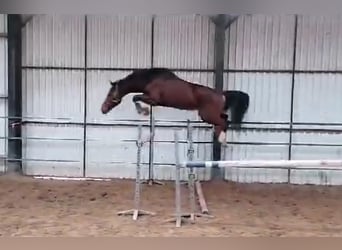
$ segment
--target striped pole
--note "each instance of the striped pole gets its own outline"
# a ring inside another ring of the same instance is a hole
[[[250,168],[268,168],[289,169],[287,168],[296,169],[308,169],[312,170],[316,169],[329,170],[342,170],[342,160],[247,160],[243,161],[191,161],[193,162],[188,161],[181,163],[181,167],[186,168],[223,168],[227,167]]]

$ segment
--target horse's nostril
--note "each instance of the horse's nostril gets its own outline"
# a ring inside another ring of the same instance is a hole
[[[102,105],[101,110],[101,111],[104,115],[107,111],[107,107],[104,105]]]

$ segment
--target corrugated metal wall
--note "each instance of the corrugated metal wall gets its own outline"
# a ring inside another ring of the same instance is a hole
[[[328,133],[323,130],[330,129],[340,129],[342,126],[330,125],[328,123],[342,123],[342,114],[339,110],[341,103],[340,93],[341,85],[341,74],[334,70],[341,70],[340,56],[341,30],[342,21],[341,16],[331,16],[327,17],[299,15],[297,21],[294,15],[271,16],[259,15],[240,16],[226,32],[225,78],[224,79],[225,89],[239,89],[249,92],[251,99],[250,108],[246,117],[246,122],[253,123],[244,126],[251,129],[230,132],[230,140],[237,144],[230,145],[223,150],[224,159],[289,159],[289,146],[285,145],[290,142],[291,102],[291,94],[293,85],[293,123],[304,123],[300,125],[293,124],[291,154],[291,159],[334,159],[341,158],[342,147],[331,146],[339,143],[341,134]],[[245,169],[233,169],[226,170],[226,179],[250,182],[286,182],[288,178],[287,170]],[[342,183],[335,172],[324,173],[325,178],[321,178],[317,171],[291,171],[291,181],[295,183],[306,183],[325,184]],[[295,129],[311,129],[313,128],[321,130],[314,132],[303,132]],[[326,123],[319,125],[310,125],[306,123]],[[266,131],[260,130],[265,127],[273,129]],[[294,59],[294,48],[296,48],[296,56]],[[269,122],[274,124],[260,124]]]
[[[297,49],[295,67],[297,71],[295,75],[294,86],[293,122],[303,124],[293,125],[293,129],[311,129],[315,132],[293,132],[293,142],[297,144],[300,143],[307,145],[296,145],[292,146],[292,159],[341,159],[342,155],[342,133],[337,131],[342,129],[342,113],[339,107],[341,107],[342,74],[341,73],[342,65],[340,61],[341,53],[342,15],[333,15],[329,16],[298,16],[297,44]],[[291,171],[291,181],[300,184],[306,183],[315,184],[342,184],[342,176],[340,171]],[[307,71],[318,71],[313,74]]]
[[[8,83],[8,73],[7,66],[8,68],[7,45],[7,14],[0,14],[0,173],[5,171],[6,165],[4,160],[3,162],[3,158],[7,157],[7,142],[6,138],[7,134],[7,103],[8,93],[7,89]]]
[[[125,17],[109,16],[88,16],[88,66],[93,70],[88,70],[87,105],[87,122],[95,124],[87,127],[87,176],[97,177],[101,176],[121,178],[130,178],[135,176],[136,147],[134,142],[120,142],[124,140],[133,140],[137,138],[137,124],[150,125],[149,117],[144,117],[136,113],[132,100],[133,94],[127,96],[120,106],[106,116],[101,113],[99,108],[109,87],[109,80],[116,80],[130,73],[130,70],[119,70],[126,68],[143,68],[152,66],[167,67],[183,70],[187,70],[190,72],[175,72],[186,79],[199,82],[206,85],[213,86],[213,72],[207,73],[200,70],[213,70],[213,61],[212,54],[214,34],[213,25],[208,18],[195,15],[189,16],[155,16],[154,21],[152,16]],[[174,143],[172,126],[183,124],[186,119],[197,120],[196,115],[192,112],[185,112],[176,110],[155,108],[153,114],[156,121],[155,140],[159,141],[154,144],[154,177],[158,179],[173,179],[174,169],[170,167],[174,162]],[[148,178],[149,144],[145,144],[142,154],[142,174],[144,178]],[[195,139],[200,140],[207,139],[209,132],[205,129],[197,129]],[[180,149],[184,152],[182,156],[184,160],[186,145],[182,144]],[[143,136],[148,137],[149,129],[145,127]],[[186,139],[186,130],[182,129],[182,140]],[[102,127],[103,123],[110,123],[114,126]],[[209,151],[198,147],[197,152]],[[209,156],[200,154],[203,158]]]
[[[85,90],[84,83],[84,56],[85,46],[84,39],[85,35],[84,16],[54,15],[35,15],[31,21],[26,24],[22,36],[23,41],[22,74],[23,95],[22,99],[23,111],[23,155],[24,160],[23,165],[24,172],[29,175],[83,176],[83,143],[84,99]],[[69,125],[63,123],[74,123]]]
[[[336,124],[342,124],[342,113],[340,109],[342,105],[341,95],[342,87],[341,81],[342,75],[340,72],[333,72],[342,70],[341,58],[342,20],[342,15],[330,16],[300,16],[298,19],[298,31],[296,65],[296,69],[304,72],[296,74],[294,89],[294,109],[293,120],[297,123],[322,123],[314,125],[295,125],[294,128],[309,128],[321,130],[338,129],[342,129],[342,126]],[[304,142],[310,144],[315,143],[324,144],[324,146],[293,146],[293,159],[313,159],[324,158],[337,159],[342,157],[342,147],[330,146],[332,144],[338,144],[342,145],[341,140],[342,133],[315,132],[317,133],[294,133],[293,138],[294,142]],[[322,71],[313,75],[305,71]]]
[[[121,69],[143,68],[151,66],[151,16],[124,17],[118,16],[97,16],[93,15],[88,17],[87,22],[87,66],[93,70],[87,70],[87,123],[92,124],[87,126],[86,163],[86,176],[97,177],[130,178],[135,176],[134,166],[136,162],[137,148],[134,141],[128,142],[122,140],[137,139],[138,133],[137,124],[148,125],[149,123],[148,117],[139,116],[135,110],[132,100],[132,94],[124,98],[121,104],[114,110],[105,116],[101,113],[100,108],[106,94],[110,87],[109,81],[114,81],[123,77],[132,72],[132,70],[123,70]],[[143,149],[142,156],[143,162],[148,158],[148,147],[145,145]],[[144,129],[143,133],[145,137],[148,131]],[[141,171],[144,177],[147,171]],[[106,124],[111,126],[102,126]]]
[[[293,52],[294,48],[293,43],[294,39],[295,17],[292,15],[257,15],[241,15],[226,31],[225,69],[252,70],[291,70],[293,63]]]
[[[156,16],[154,27],[154,56],[153,65],[156,67],[166,67],[174,69],[176,74],[184,79],[214,88],[214,50],[215,26],[209,17],[200,15],[176,15],[174,16]],[[184,121],[188,119],[193,122],[200,121],[197,112],[185,111],[158,107],[153,110],[156,121],[164,124],[164,128],[156,128],[156,140],[165,142],[155,143],[155,171],[156,177],[165,179],[174,174],[174,169],[170,168],[167,172],[160,166],[174,164],[174,142],[173,125],[184,126],[180,131],[180,140],[186,140],[186,130]],[[193,130],[194,149],[195,151],[194,158],[198,160],[212,159],[212,143],[199,143],[204,142],[212,141],[212,130],[205,125]],[[200,179],[210,179],[210,171],[202,169],[196,171]],[[187,154],[187,145],[181,142],[180,146],[181,156],[181,160],[186,160]],[[182,175],[182,180],[187,178],[185,171]]]
[[[98,15],[80,16],[53,16],[37,15],[28,23],[23,32],[23,115],[25,119],[23,152],[26,159],[45,159],[45,162],[33,161],[25,161],[25,169],[27,174],[61,175],[76,176],[128,178],[135,176],[136,146],[134,142],[123,141],[137,139],[137,124],[144,125],[144,137],[148,136],[150,123],[149,118],[137,114],[132,101],[132,94],[127,96],[119,106],[105,117],[100,111],[101,104],[109,88],[109,80],[114,81],[131,73],[133,69],[154,66],[175,68],[177,74],[185,79],[213,87],[214,81],[214,25],[209,18],[197,15],[179,16],[156,16],[154,20],[152,16],[122,16]],[[155,167],[154,172],[157,179],[173,179],[174,172],[170,165],[174,164],[174,147],[172,126],[183,125],[181,141],[186,139],[185,119],[198,121],[197,113],[155,108],[153,112],[156,122],[156,138],[154,160]],[[211,144],[196,144],[196,157],[200,159],[211,159]],[[211,141],[211,128],[197,128],[194,132],[194,141]],[[146,178],[148,174],[149,145],[145,144],[142,155],[143,166],[142,175]],[[186,158],[186,144],[181,144],[182,159]],[[209,179],[210,172],[201,170],[200,177]],[[83,135],[86,136],[85,152],[83,152]],[[64,162],[47,161],[52,159]],[[82,168],[85,159],[85,169]],[[67,154],[71,150],[75,153]]]
[[[290,122],[291,112],[291,93],[292,75],[288,73],[283,73],[271,72],[278,70],[291,70],[292,66],[294,33],[294,24],[295,19],[293,15],[276,16],[254,15],[251,16],[247,15],[238,18],[226,32],[226,47],[224,85],[224,89],[236,89],[246,91],[250,96],[250,107],[244,119],[249,122],[259,123],[272,122],[280,125],[273,125],[274,128],[289,128],[289,125],[281,125],[281,123],[286,123]],[[237,145],[229,145],[227,148],[223,149],[224,159],[265,159],[287,159],[287,146],[281,146]],[[229,131],[229,140],[236,142],[251,142],[257,143],[262,141],[284,143],[288,142],[289,135],[285,132],[268,132],[248,131]],[[258,127],[266,127],[266,125],[258,124]],[[254,127],[257,125],[245,125],[250,127]],[[232,72],[228,70],[241,71],[239,72]]]
[[[100,111],[100,106],[109,87],[109,80],[116,80],[130,73],[133,69],[153,66],[171,68],[182,78],[212,87],[215,80],[214,70],[215,25],[208,17],[199,15],[139,16],[122,16],[98,15],[82,16],[36,15],[23,30],[23,114],[25,122],[23,151],[25,159],[45,159],[45,161],[24,161],[26,174],[44,174],[77,176],[130,178],[135,176],[136,150],[135,143],[123,141],[137,139],[137,124],[144,125],[144,136],[148,137],[150,118],[137,115],[130,95],[126,97],[121,105],[104,117]],[[224,62],[224,89],[241,89],[250,94],[250,107],[246,116],[247,130],[229,131],[228,141],[232,144],[222,150],[222,159],[287,159],[289,155],[289,140],[293,142],[290,153],[292,159],[325,158],[341,158],[341,148],[328,145],[339,141],[340,135],[326,133],[322,130],[339,126],[307,125],[293,125],[292,132],[290,122],[312,123],[342,123],[339,108],[341,102],[339,97],[340,77],[341,64],[339,60],[342,21],[340,16],[320,17],[285,15],[242,15],[227,29]],[[174,150],[173,131],[176,127],[181,131],[181,141],[186,139],[186,120],[199,121],[197,113],[157,107],[153,111],[156,122],[154,171],[156,179],[173,179]],[[269,170],[232,170],[226,172],[226,178],[235,180],[256,181],[287,181],[287,171]],[[195,160],[212,160],[212,143],[197,143],[212,141],[212,130],[209,125],[194,129]],[[148,173],[149,145],[145,144],[142,155],[143,167],[142,175],[146,178]],[[307,181],[307,177],[295,171],[290,177],[298,183]],[[295,130],[299,128],[317,128],[322,131],[307,133]],[[202,169],[199,173],[201,179],[210,179],[210,171]],[[181,160],[186,158],[186,144],[181,144]],[[323,143],[319,146],[297,145],[301,143]],[[332,180],[329,176],[315,179]],[[187,178],[184,172],[182,178]]]

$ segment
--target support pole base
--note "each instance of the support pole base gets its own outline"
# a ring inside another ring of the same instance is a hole
[[[177,228],[181,227],[182,222],[188,222],[195,223],[189,219],[190,215],[188,214],[182,214],[182,215],[174,217],[175,218],[171,218],[165,221],[168,223],[176,223],[176,226]]]
[[[147,184],[151,186],[155,184],[158,185],[166,185],[162,182],[151,179],[147,180],[140,182],[143,184]]]
[[[214,216],[206,214],[196,213],[183,213],[183,214],[179,216],[175,216],[175,218],[173,218],[166,220],[166,222],[170,222],[174,223],[174,222],[176,223],[176,227],[181,227],[182,222],[189,222],[192,224],[194,224],[196,219],[196,217],[210,218],[214,218]]]
[[[120,211],[116,214],[120,216],[127,215],[132,215],[132,219],[135,220],[137,220],[139,216],[145,215],[149,215],[154,216],[156,213],[150,211],[134,209],[132,209],[128,210]]]
[[[184,185],[188,187],[189,185],[188,181],[182,181],[181,180],[180,185]]]

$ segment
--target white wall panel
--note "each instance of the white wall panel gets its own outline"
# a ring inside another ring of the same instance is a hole
[[[241,15],[226,31],[225,67],[225,69],[243,69],[254,70],[258,69],[277,70],[288,70],[292,69],[293,61],[293,50],[294,38],[295,20],[294,15]]]
[[[87,126],[87,165],[86,176],[91,177],[124,178],[135,178],[137,157],[137,148],[134,141],[128,142],[124,140],[136,140],[138,135],[138,128],[135,126],[116,125],[112,127],[99,127],[95,126]],[[154,178],[162,180],[170,180],[174,179],[175,169],[175,147],[173,133],[165,133],[166,128],[157,128],[155,141],[165,141],[163,142],[155,142],[154,167]],[[141,155],[141,178],[148,179],[149,147],[149,143],[146,143],[143,147]],[[199,151],[199,147],[195,147],[195,159],[210,159],[211,153],[211,146],[207,147],[203,152]],[[210,171],[207,169],[201,169],[196,171],[200,179],[210,179]],[[185,160],[187,147],[183,142],[179,146],[180,156],[181,160]],[[149,127],[143,127],[143,139],[149,138]],[[184,128],[180,134],[180,139],[186,140],[186,129]],[[183,180],[187,180],[187,172],[183,170],[181,176]]]
[[[36,70],[28,69],[23,71],[22,77],[23,107],[23,116],[27,117],[31,120],[45,120],[62,121],[55,118],[63,118],[69,121],[78,122],[82,122],[84,118],[84,73],[81,71],[59,70]]]
[[[307,15],[299,15],[298,20],[297,46],[296,61],[296,69],[301,70],[342,70],[342,63],[340,59],[342,56],[342,49],[341,45],[342,41],[342,16],[340,15],[319,16]]]
[[[83,168],[83,143],[82,139],[83,135],[83,128],[69,125],[49,125],[25,124],[22,129],[23,137],[23,158],[25,159],[23,162],[23,169],[25,174],[30,175],[44,175],[59,176],[78,177],[82,176]],[[52,138],[57,140],[47,140]],[[64,161],[62,162],[56,162],[58,161]]]
[[[138,137],[138,128],[135,126],[116,125],[112,127],[87,126],[87,145],[86,156],[87,164],[86,175],[89,177],[125,178],[135,178],[135,168],[137,161],[137,147],[134,141],[126,142],[123,140],[136,140]],[[148,162],[148,143],[143,146],[141,157],[141,164]],[[142,138],[148,138],[149,129],[144,126]],[[147,178],[148,170],[142,165],[142,178]]]
[[[151,53],[152,21],[152,16],[107,16],[109,15],[94,16],[90,15],[88,19],[88,67],[99,67],[122,68],[134,68],[149,67],[151,64]]]
[[[149,122],[149,117],[140,115],[136,112],[135,106],[132,100],[132,96],[136,94],[130,94],[124,97],[120,104],[105,115],[101,113],[101,106],[111,86],[109,81],[115,81],[120,79],[126,76],[132,72],[130,71],[102,71],[87,71],[87,121],[92,122],[111,123],[111,124],[117,120],[141,120]]]
[[[224,73],[224,90],[240,90],[248,93],[250,97],[250,105],[245,117],[245,121],[252,122],[289,122],[291,109],[291,74],[275,73]]]
[[[323,73],[321,74],[296,74],[294,94],[294,109],[293,114],[294,118],[294,122],[303,123],[342,123],[342,114],[339,109],[342,105],[340,94],[342,90],[341,82],[342,78],[341,74],[333,74]],[[342,147],[330,146],[307,146],[300,145],[292,147],[292,159],[340,159],[342,155]],[[330,134],[322,132],[307,133],[303,132],[297,132],[293,134],[293,143],[320,144],[326,144],[330,145],[337,144],[341,144],[342,134]],[[341,129],[342,126],[302,125],[295,125],[294,128],[331,129]],[[306,171],[306,175],[299,173],[296,181],[301,182],[306,182],[311,175],[316,176],[316,171],[309,173]],[[311,177],[318,182],[317,177]]]
[[[8,51],[7,44],[7,14],[0,14],[0,34],[4,36],[0,38],[0,138],[0,158],[7,157],[7,140],[6,138],[8,129],[7,128],[8,119],[6,118],[7,114],[7,99],[8,93],[7,89],[8,83],[8,62],[7,49]],[[5,162],[1,160],[0,165],[0,173],[5,172],[6,168],[5,166]]]
[[[0,37],[0,96],[5,97],[3,96],[7,96],[8,76],[8,64],[7,49],[8,51],[7,44],[7,38],[3,37]]]
[[[154,66],[177,68],[196,69],[214,69],[214,50],[215,26],[208,16],[200,15],[166,15],[164,16],[156,16],[155,20],[154,45],[155,49],[154,54]]]
[[[324,146],[314,146],[296,145],[292,147],[292,158],[301,160],[304,159],[341,159],[342,155],[342,138],[342,134],[333,134],[313,132],[309,133],[299,132],[295,132],[293,135],[293,143],[303,143],[312,145],[313,144],[324,144]],[[341,146],[332,146],[334,145],[341,145]]]
[[[288,171],[285,169],[267,169],[267,173],[259,169],[245,168],[225,168],[225,179],[230,181],[246,183],[287,183],[288,179]],[[342,171],[334,170],[299,170],[293,169],[290,173],[290,184],[299,184],[304,185],[308,184],[315,185],[342,185]]]
[[[284,145],[238,145],[227,145],[227,147],[223,149],[223,155],[222,157],[226,160],[280,160],[287,159],[288,146]],[[254,131],[238,132],[233,132],[230,130],[228,130],[227,141],[237,143],[277,143],[288,143],[289,136],[287,132],[259,132]]]
[[[6,34],[7,32],[7,15],[5,14],[0,14],[0,33],[2,33]]]
[[[0,158],[2,157],[6,157],[7,155],[7,139],[6,139],[8,132],[7,134],[8,128],[7,129],[8,124],[8,119],[6,118],[7,116],[8,104],[7,99],[3,98],[1,99],[0,100]],[[2,172],[2,170],[1,170],[3,166],[1,164],[3,163],[0,163],[0,172]]]
[[[88,71],[87,80],[87,122],[91,123],[110,124],[114,127],[93,126],[87,125],[87,148],[86,152],[87,166],[86,175],[92,177],[125,178],[135,178],[135,169],[137,157],[137,148],[134,142],[122,142],[122,140],[136,140],[138,136],[138,124],[149,125],[149,117],[140,115],[136,111],[135,106],[132,101],[133,94],[127,95],[117,107],[104,116],[101,111],[101,106],[111,86],[109,81],[115,81],[128,75],[132,71]],[[148,162],[148,155],[149,145],[145,144],[142,151],[142,164]],[[146,179],[148,175],[148,170],[147,165],[142,165],[141,176]],[[147,138],[149,131],[148,127],[143,129],[143,138]]]
[[[187,160],[187,154],[188,146],[185,142],[187,139],[187,128],[176,128],[172,127],[173,123],[170,122],[170,127],[156,127],[155,133],[154,154],[154,168],[155,176],[161,179],[175,179],[175,155],[174,130],[178,130],[179,142],[179,156],[181,162]],[[193,159],[201,161],[212,160],[212,143],[202,143],[204,142],[212,142],[212,129],[208,128],[193,128],[193,143],[194,152]],[[205,168],[203,169],[195,169],[194,171],[200,180],[210,180],[211,172],[210,168]],[[185,180],[188,178],[187,171],[181,171],[181,178]]]
[[[297,74],[295,79],[294,100],[294,122],[329,123],[342,123],[342,113],[339,107],[342,107],[342,101],[341,97],[342,89],[342,75],[338,74]]]
[[[274,169],[240,168],[236,168],[232,167],[234,168],[225,168],[225,177],[224,175],[225,180],[237,182],[248,183],[283,183],[287,182],[288,178],[288,174],[286,169]]]
[[[292,159],[306,160],[310,159],[317,160],[325,159],[327,160],[334,159],[338,160],[341,159],[342,155],[342,146],[305,146],[297,145],[299,146],[294,145],[293,147],[292,145]],[[337,144],[341,145],[339,141]],[[315,136],[319,137],[321,136],[317,135]],[[315,143],[321,143],[316,141]]]
[[[291,170],[291,183],[296,184],[304,184],[323,185],[342,185],[342,171],[334,170],[318,170],[314,171],[310,170]]]
[[[250,106],[244,118],[244,122],[289,122],[291,111],[291,74],[263,73],[226,73],[224,76],[224,90],[241,90],[247,92],[250,97]],[[287,159],[288,155],[288,146],[284,145],[250,145],[260,143],[278,143],[283,144],[289,142],[289,132],[255,131],[252,130],[248,131],[241,130],[241,131],[228,130],[227,137],[227,142],[238,143],[229,145],[221,149],[222,160],[278,160]],[[287,172],[282,170],[264,169],[242,169],[234,168],[225,170],[225,177],[227,180],[247,182],[282,182],[287,180]],[[265,127],[278,128],[288,128],[290,125],[241,125],[244,127],[256,127],[261,128]]]
[[[22,36],[23,50],[23,55],[22,62],[23,66],[32,66],[77,67],[84,67],[85,35],[85,17],[82,15],[77,16],[67,15],[36,15],[28,22],[23,30]]]

